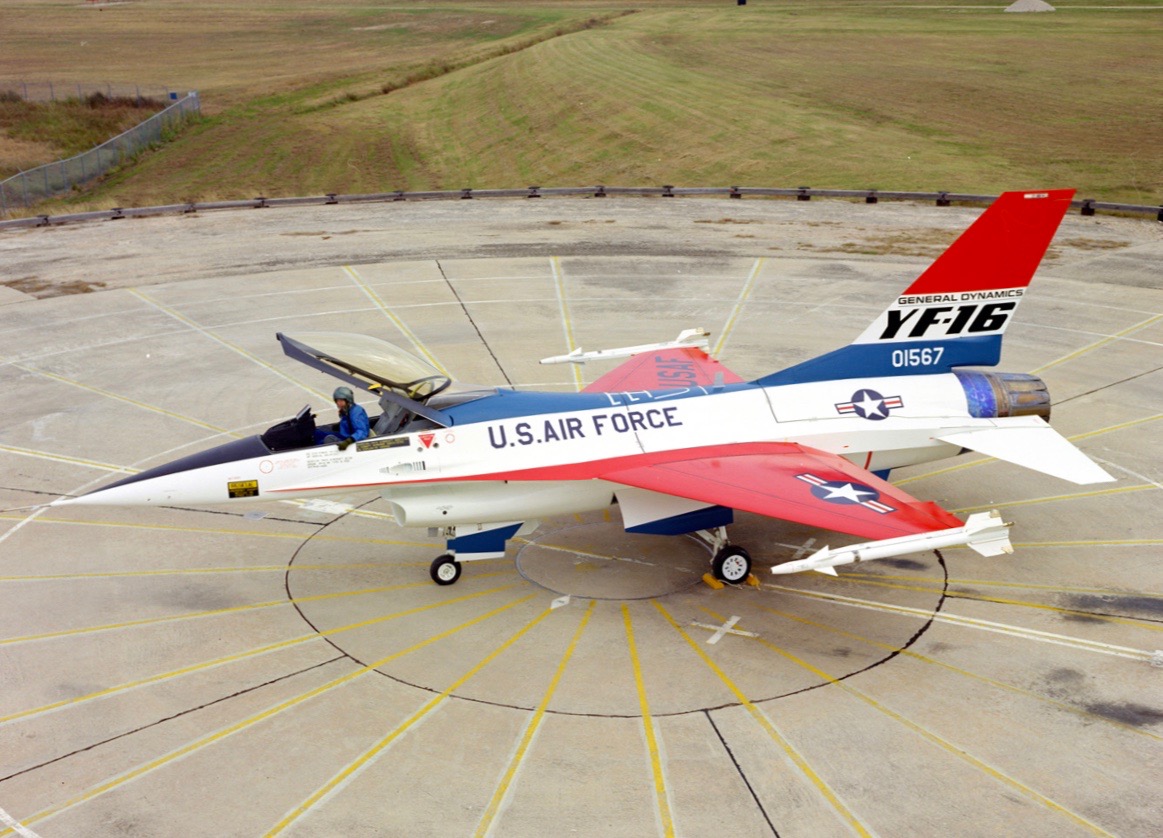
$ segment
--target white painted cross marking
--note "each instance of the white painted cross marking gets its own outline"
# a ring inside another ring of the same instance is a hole
[[[799,558],[808,552],[817,540],[814,538],[808,538],[797,550],[792,557],[793,560]]]
[[[24,838],[40,838],[37,834],[14,819],[6,812],[0,808],[0,824],[12,830]]]
[[[692,622],[691,625],[709,630],[715,633],[706,641],[709,644],[715,644],[726,634],[731,634],[737,636],[742,636],[755,638],[759,636],[757,633],[734,629],[734,625],[741,619],[739,616],[733,616],[721,626],[710,625],[699,622]]]

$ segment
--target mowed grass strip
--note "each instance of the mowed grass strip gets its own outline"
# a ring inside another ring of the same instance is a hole
[[[617,11],[612,3],[470,3],[461,8],[424,7],[432,25],[420,35],[416,14],[397,27],[398,9],[314,6],[306,17],[334,59],[315,49],[287,53],[271,91],[216,115],[95,191],[87,205],[139,205],[188,200],[344,192],[591,184],[764,185],[992,192],[1031,186],[1075,186],[1087,197],[1155,205],[1163,198],[1163,154],[1156,141],[1163,126],[1163,3],[1152,0],[1129,7],[1094,8],[1062,0],[1054,14],[1003,14],[1000,7],[791,2],[778,4],[650,3],[631,15],[558,36],[553,29]],[[451,70],[396,88],[393,83],[435,60]],[[369,31],[398,39],[399,53],[369,47]],[[304,43],[303,27],[284,23],[288,44]],[[510,22],[498,36],[496,20]]]

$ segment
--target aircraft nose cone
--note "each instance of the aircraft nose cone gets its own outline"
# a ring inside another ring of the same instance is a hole
[[[192,474],[188,479],[183,475],[214,466],[266,456],[272,453],[257,435],[224,444],[135,474],[77,497],[56,502],[52,505],[85,504],[127,504],[175,502],[194,502],[194,493],[200,500],[206,488]],[[228,497],[223,488],[221,500],[226,501]]]

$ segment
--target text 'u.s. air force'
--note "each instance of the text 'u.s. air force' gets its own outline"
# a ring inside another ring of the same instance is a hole
[[[493,448],[500,449],[508,447],[525,446],[608,435],[650,431],[682,426],[683,422],[677,416],[678,406],[667,406],[612,412],[598,412],[574,416],[543,418],[512,423],[491,424],[487,428],[489,441]]]

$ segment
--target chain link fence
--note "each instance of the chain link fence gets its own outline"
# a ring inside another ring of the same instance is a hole
[[[126,162],[142,150],[161,141],[166,132],[175,128],[193,115],[200,114],[200,101],[197,92],[190,92],[182,96],[167,92],[167,97],[176,100],[165,109],[125,132],[81,154],[25,171],[0,182],[0,216],[6,217],[15,208],[31,208],[39,201],[71,190]],[[106,89],[91,89],[86,95],[97,93],[108,96],[125,96],[125,92],[106,85]],[[61,87],[46,83],[46,88],[50,87],[59,92]],[[84,86],[78,84],[74,92],[84,90]]]
[[[41,102],[74,99],[82,100],[92,95],[99,94],[111,98],[135,99],[140,102],[145,99],[152,99],[160,101],[181,99],[182,95],[163,85],[147,85],[112,83],[85,83],[42,81],[8,80],[0,80],[0,94],[7,93],[14,94],[27,101]]]

